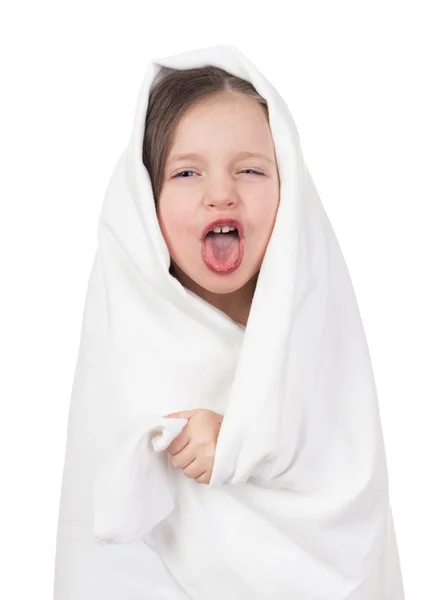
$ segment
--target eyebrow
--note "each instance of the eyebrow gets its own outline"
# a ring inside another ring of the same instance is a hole
[[[169,158],[168,162],[172,162],[187,159],[202,159],[204,158],[201,154],[197,153],[186,153],[184,154],[179,154],[173,155]],[[253,158],[255,157],[263,159],[273,164],[273,161],[265,155],[258,153],[247,151],[237,152],[236,155],[237,158]]]

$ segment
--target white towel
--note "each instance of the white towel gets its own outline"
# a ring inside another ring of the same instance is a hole
[[[377,396],[367,344],[348,270],[334,233],[303,158],[296,126],[287,105],[272,85],[238,49],[230,45],[219,45],[150,61],[141,85],[130,139],[115,168],[106,191],[98,227],[98,246],[91,272],[84,309],[81,339],[71,399],[58,528],[54,600],[180,600],[403,600],[404,594],[389,497],[387,467]],[[141,160],[144,129],[150,87],[169,70],[204,66],[216,65],[252,83],[267,102],[280,179],[280,202],[274,228],[264,257],[246,329],[183,286],[169,273],[170,257],[157,220],[149,175]],[[172,466],[166,448],[188,421],[166,418],[171,412],[204,407],[224,414],[210,484],[199,484]]]

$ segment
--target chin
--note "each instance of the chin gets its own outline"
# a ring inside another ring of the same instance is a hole
[[[253,269],[245,269],[245,265],[241,264],[236,270],[229,272],[215,272],[204,266],[196,272],[192,272],[193,269],[184,270],[180,267],[171,265],[169,272],[181,282],[183,286],[192,289],[198,286],[211,293],[223,295],[231,294],[240,290],[250,283],[252,279],[257,278],[260,268],[260,264]]]
[[[217,273],[207,272],[196,280],[197,283],[206,290],[212,293],[219,294],[230,294],[239,291],[250,283],[259,273],[259,269],[247,273],[241,272],[241,267],[239,270],[229,273]]]
[[[203,278],[197,283],[202,287],[209,292],[220,295],[233,293],[241,289],[248,281],[238,280],[234,281],[230,275],[230,279],[226,279],[225,277],[223,281],[219,275],[215,275],[216,281],[209,277]]]

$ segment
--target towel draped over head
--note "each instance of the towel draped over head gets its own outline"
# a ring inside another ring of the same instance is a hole
[[[346,263],[303,157],[297,129],[286,103],[272,85],[241,52],[232,45],[219,45],[150,61],[141,85],[129,142],[117,162],[104,196],[98,227],[98,246],[91,270],[84,309],[80,344],[71,398],[57,542],[54,600],[139,600],[144,599],[253,600],[404,600],[388,487],[387,466],[375,385],[364,331]],[[246,329],[188,289],[169,273],[170,256],[158,223],[149,174],[141,158],[150,87],[172,69],[188,69],[212,64],[252,83],[267,103],[280,180],[280,201],[274,228],[263,259]],[[205,407],[223,414],[211,480],[208,485],[199,484],[172,466],[166,449],[188,420],[165,418],[169,413]]]

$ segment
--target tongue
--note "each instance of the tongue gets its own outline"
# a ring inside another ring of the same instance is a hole
[[[240,246],[238,234],[233,233],[216,233],[210,232],[205,239],[204,247],[206,258],[211,265],[217,269],[222,270],[226,270],[233,266],[239,258],[240,252]]]

